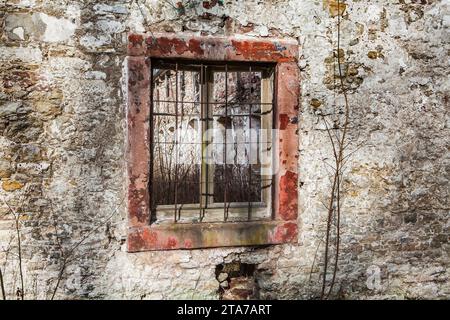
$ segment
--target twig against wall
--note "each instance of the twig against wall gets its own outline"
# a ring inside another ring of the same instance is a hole
[[[20,284],[20,288],[18,288],[16,292],[18,299],[23,300],[24,300],[25,293],[24,284],[23,270],[22,261],[22,247],[21,243],[20,220],[20,214],[19,214],[11,207],[3,196],[2,195],[2,200],[7,207],[9,211],[13,216],[15,221],[15,230],[17,238],[18,258],[19,268]],[[3,285],[3,276],[2,279],[2,290],[4,290]]]
[[[2,295],[2,299],[5,300],[6,300],[6,295],[5,290],[3,277],[3,273],[0,267],[0,284]]]
[[[328,299],[332,291],[336,281],[341,241],[341,221],[342,199],[342,181],[343,183],[344,166],[350,155],[346,155],[346,148],[348,147],[347,138],[350,120],[350,107],[348,98],[347,89],[344,84],[344,76],[342,71],[341,32],[341,14],[337,13],[337,57],[339,84],[339,88],[344,98],[344,121],[342,126],[330,126],[324,115],[322,116],[333,152],[334,162],[332,183],[327,208],[327,213],[324,260],[324,265],[322,277],[321,299]],[[327,292],[327,278],[330,259],[330,249],[334,246],[334,259],[332,277]],[[330,240],[334,230],[334,243]],[[337,1],[338,8],[340,8],[340,0]]]
[[[102,227],[107,225],[107,224],[117,213],[119,209],[123,204],[126,197],[124,196],[121,200],[119,204],[118,204],[110,215],[102,221],[101,221],[91,230],[71,247],[67,252],[63,254],[63,259],[61,267],[58,276],[57,281],[52,293],[51,300],[55,300],[54,299],[58,290],[68,264],[74,260],[75,258],[74,254],[77,248],[81,245]]]

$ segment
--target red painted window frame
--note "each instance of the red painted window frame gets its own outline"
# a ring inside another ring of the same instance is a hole
[[[156,250],[275,244],[297,242],[298,230],[297,216],[298,212],[298,116],[300,89],[299,69],[297,64],[298,46],[294,41],[273,39],[267,40],[243,38],[215,37],[207,36],[203,37],[169,34],[156,34],[149,36],[138,34],[130,34],[128,38],[127,76],[128,83],[127,98],[127,134],[128,216],[127,247],[129,252]],[[267,221],[201,223],[154,225],[150,223],[150,196],[149,190],[150,146],[150,82],[151,58],[172,58],[211,61],[263,62],[275,63],[275,101],[276,105],[275,128],[279,130],[279,138],[274,145],[278,155],[279,170],[275,177],[274,207],[273,220]]]

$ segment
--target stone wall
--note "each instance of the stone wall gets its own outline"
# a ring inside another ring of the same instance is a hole
[[[19,220],[25,299],[51,298],[59,273],[64,270],[55,298],[115,298],[138,299],[201,298],[213,299],[245,296],[282,299],[317,298],[320,293],[320,275],[323,259],[326,210],[323,204],[329,194],[331,148],[321,115],[333,116],[343,110],[343,99],[336,89],[336,56],[341,56],[351,107],[350,150],[355,150],[349,160],[344,182],[344,206],[342,220],[342,250],[333,298],[449,298],[449,251],[450,167],[449,138],[450,134],[448,69],[450,6],[445,0],[348,0],[339,6],[336,0],[310,0],[182,1],[182,6],[170,5],[172,1],[140,0],[140,10],[136,1],[4,0],[0,3],[1,44],[0,49],[0,170],[2,203],[0,209],[0,265],[9,297],[14,298],[20,285],[17,239],[13,211]],[[300,140],[300,183],[299,242],[295,245],[281,245],[262,248],[235,248],[161,252],[127,253],[125,249],[126,224],[124,143],[125,123],[123,66],[125,61],[127,32],[145,32],[148,25],[152,31],[223,35],[245,34],[257,37],[280,37],[297,39],[301,49],[302,96],[299,126]],[[337,53],[337,15],[342,17],[341,52]],[[220,271],[227,266],[234,268],[230,274]]]

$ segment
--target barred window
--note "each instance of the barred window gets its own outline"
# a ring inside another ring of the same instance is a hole
[[[129,37],[126,76],[128,81],[127,100],[127,142],[128,222],[127,247],[129,252],[152,250],[187,249],[229,246],[249,246],[297,242],[298,189],[298,127],[299,72],[297,64],[298,46],[295,41],[274,39],[270,40],[165,34],[140,35],[132,33]]]
[[[152,61],[151,168],[152,222],[204,222],[258,220],[271,217],[272,164],[273,150],[271,145],[273,116],[273,66],[261,64],[243,64],[204,62],[187,62],[156,59]]]

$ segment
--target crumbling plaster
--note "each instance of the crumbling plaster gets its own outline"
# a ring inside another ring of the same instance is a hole
[[[26,297],[50,298],[64,257],[73,252],[65,270],[56,298],[125,298],[129,299],[218,298],[215,265],[236,260],[257,265],[255,273],[260,298],[317,298],[319,293],[326,211],[323,205],[329,189],[329,169],[326,163],[333,156],[320,114],[331,115],[342,110],[343,101],[336,88],[336,55],[342,59],[351,105],[351,148],[358,150],[351,156],[345,178],[345,197],[342,221],[342,248],[335,296],[345,298],[449,298],[448,254],[450,189],[448,66],[450,11],[448,0],[347,1],[339,7],[336,0],[269,0],[223,1],[205,10],[202,1],[185,1],[182,8],[170,5],[170,1],[140,0],[140,10],[136,1],[3,0],[0,4],[1,41],[0,172],[2,198],[20,215]],[[301,104],[299,115],[299,243],[257,248],[236,248],[157,252],[127,253],[125,241],[127,220],[125,173],[125,81],[124,70],[128,32],[146,32],[148,26],[152,31],[233,36],[279,37],[297,40],[300,46]],[[0,210],[0,246],[14,252],[16,240],[13,221],[7,206],[2,203]],[[1,251],[0,260],[9,296],[14,296],[18,285],[17,258]],[[341,52],[337,53],[337,14],[342,14]]]

